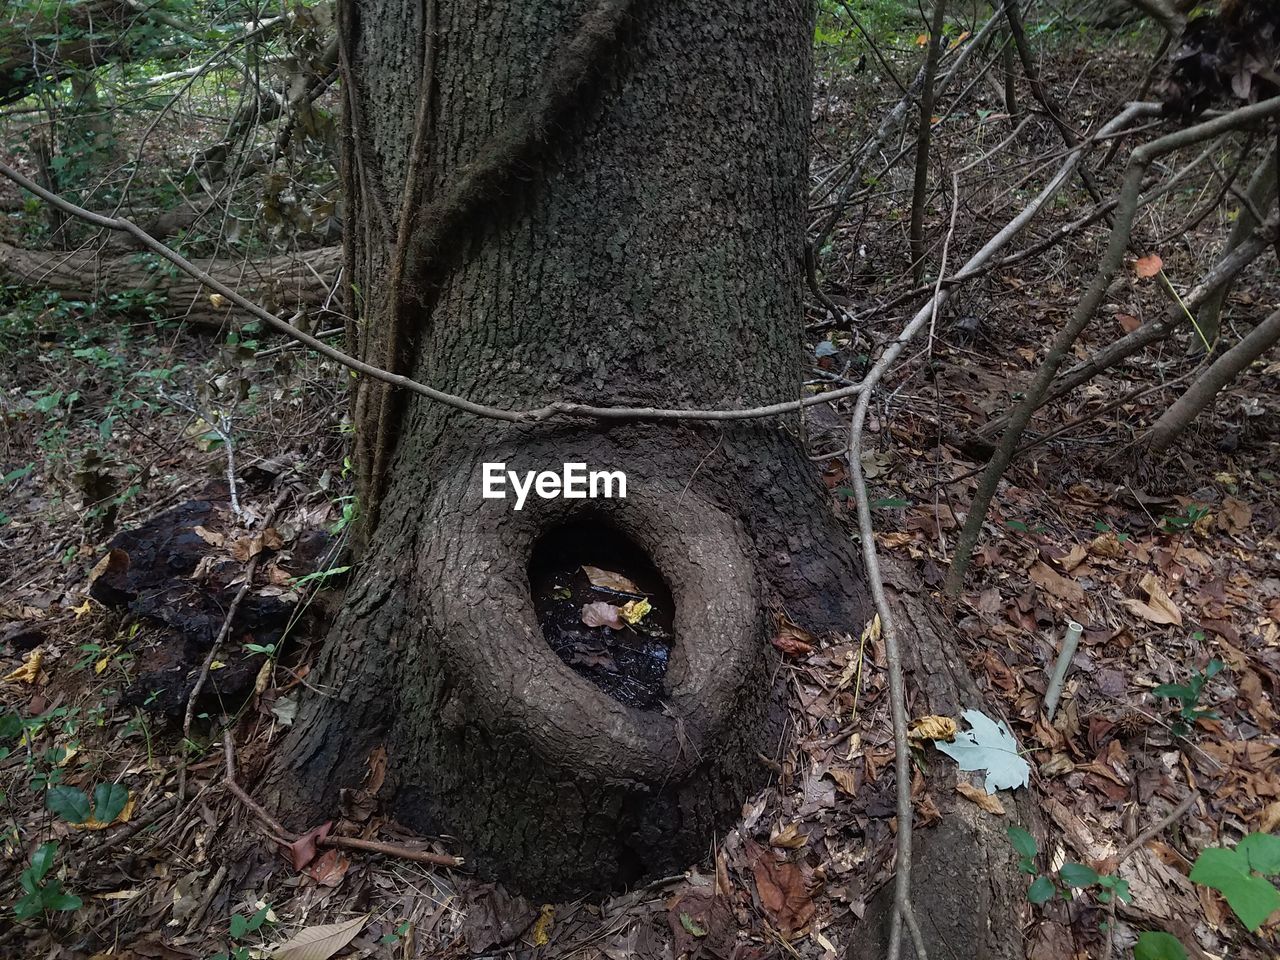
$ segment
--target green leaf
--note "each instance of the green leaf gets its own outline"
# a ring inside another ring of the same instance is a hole
[[[1187,686],[1179,684],[1162,684],[1153,688],[1153,694],[1160,697],[1164,697],[1182,700],[1188,700],[1192,702],[1196,699],[1196,692]]]
[[[98,822],[106,824],[112,823],[124,809],[128,801],[129,795],[128,789],[117,783],[100,784],[95,788],[93,815]]]
[[[62,892],[59,885],[46,888],[42,893],[42,904],[45,909],[57,911],[73,911],[79,909],[84,903],[79,896]]]
[[[1248,861],[1250,868],[1264,875],[1273,875],[1280,874],[1280,837],[1262,833],[1252,833],[1240,841],[1236,848],[1236,852],[1244,854]]]
[[[1148,931],[1140,934],[1134,948],[1134,960],[1187,960],[1187,952],[1179,940],[1170,934],[1162,931]]]
[[[248,927],[249,931],[257,931],[263,924],[271,910],[271,906],[268,904],[262,907],[252,916],[248,922]]]
[[[1035,839],[1029,832],[1018,826],[1010,825],[1007,829],[1007,834],[1015,850],[1020,856],[1030,858],[1036,856],[1038,849]]]
[[[81,824],[89,819],[91,811],[89,799],[85,792],[77,788],[66,786],[57,786],[49,789],[46,798],[47,809],[73,824]]]
[[[42,880],[52,866],[57,852],[58,846],[56,842],[47,842],[39,847],[32,856],[30,866],[27,872],[33,881],[38,882]]]
[[[1029,887],[1027,897],[1030,902],[1037,905],[1043,904],[1054,897],[1056,890],[1051,880],[1046,876],[1041,875]]]
[[[1267,880],[1250,873],[1247,857],[1239,851],[1222,848],[1209,848],[1200,854],[1190,874],[1190,880],[1220,891],[1241,922],[1251,931],[1256,931],[1273,911],[1280,909],[1280,892]]]
[[[681,912],[679,918],[682,926],[687,932],[696,937],[705,937],[708,932],[705,928],[697,924],[695,920],[687,912]]]
[[[238,939],[243,937],[248,931],[248,918],[236,912],[231,918],[230,923],[230,934],[232,938]]]
[[[14,903],[13,910],[16,918],[20,920],[27,919],[40,914],[43,908],[41,893],[37,891],[28,893]]]
[[[1081,888],[1090,886],[1098,882],[1100,877],[1096,871],[1086,865],[1075,863],[1066,863],[1059,869],[1059,875],[1064,884],[1070,887]]]
[[[16,714],[5,714],[0,717],[0,739],[10,739],[18,736],[22,730],[22,722],[20,717]]]

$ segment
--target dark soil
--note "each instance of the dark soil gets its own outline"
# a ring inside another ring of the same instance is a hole
[[[530,560],[529,579],[538,619],[549,645],[565,663],[624,704],[640,708],[654,707],[661,698],[673,632],[674,602],[664,579],[643,551],[621,534],[595,520],[587,519],[549,531],[537,544]],[[601,601],[615,605],[646,598],[653,609],[635,625],[618,630],[606,626],[590,627],[582,622],[582,608],[587,604]],[[585,564],[620,574],[632,582],[640,591],[634,594],[592,585],[582,568]]]

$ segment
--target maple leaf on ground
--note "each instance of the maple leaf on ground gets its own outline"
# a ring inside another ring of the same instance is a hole
[[[986,770],[985,791],[990,795],[1001,789],[1012,789],[1029,784],[1030,766],[1020,755],[1016,739],[1003,721],[997,723],[979,710],[964,711],[963,717],[972,729],[957,733],[954,742],[935,741],[936,748],[958,762],[960,769],[965,771]]]

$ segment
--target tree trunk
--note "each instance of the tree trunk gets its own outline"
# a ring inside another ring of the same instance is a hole
[[[378,521],[318,669],[332,696],[305,703],[268,791],[306,827],[334,809],[339,785],[356,785],[372,748],[386,743],[391,761],[387,798],[402,823],[458,836],[479,868],[546,897],[604,891],[696,861],[766,771],[756,753],[770,749],[773,606],[813,630],[857,630],[868,612],[848,538],[833,518],[791,421],[721,427],[499,425],[416,400],[405,405]],[[545,128],[513,179],[489,190],[462,239],[435,264],[436,291],[413,321],[416,337],[406,368],[421,380],[479,402],[521,408],[558,399],[696,407],[746,406],[799,397],[802,262],[811,22],[804,0],[769,0],[762,9],[604,3],[543,5],[534,17],[518,4],[439,1],[429,156],[417,171],[429,203],[479,167],[520,122],[541,79],[558,73],[602,12],[619,12],[617,38],[590,64],[577,101]],[[574,518],[626,535],[651,558],[675,597],[674,641],[658,707],[625,706],[570,668],[548,647],[534,613],[527,565],[540,535]],[[390,246],[376,209],[398,206],[418,102],[424,28],[418,0],[380,6],[360,0],[341,17],[353,80],[348,151],[354,213],[348,239],[360,306],[359,346],[367,356],[380,357],[378,322],[388,314]],[[627,473],[626,500],[531,500],[517,513],[510,500],[481,499],[483,462],[543,471],[569,461]]]
[[[0,284],[55,292],[67,300],[100,301],[108,294],[156,294],[155,306],[161,316],[204,327],[221,329],[237,321],[234,309],[213,299],[199,282],[164,267],[155,258],[141,254],[110,255],[87,249],[72,251],[31,251],[0,242]],[[198,259],[193,262],[249,299],[287,315],[299,311],[310,314],[325,308],[335,285],[342,256],[339,248],[322,248],[317,250],[253,261]]]

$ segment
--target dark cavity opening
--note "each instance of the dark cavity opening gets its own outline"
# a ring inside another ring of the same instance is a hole
[[[532,550],[528,572],[536,614],[549,646],[566,664],[620,702],[638,708],[653,708],[660,699],[673,635],[674,603],[668,586],[645,552],[618,530],[598,518],[589,516],[557,526],[542,536]]]

